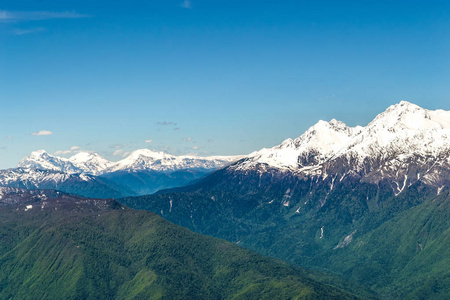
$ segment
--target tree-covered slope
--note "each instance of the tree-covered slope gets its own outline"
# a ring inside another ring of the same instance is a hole
[[[332,286],[316,282],[307,272],[279,261],[265,257],[222,240],[200,235],[173,224],[150,212],[129,209],[112,200],[87,199],[62,195],[55,198],[32,197],[0,208],[0,298],[5,299],[353,299],[357,298]]]
[[[405,188],[403,192],[397,195],[393,192],[389,181],[381,181],[377,183],[361,182],[357,176],[340,181],[327,178],[321,182],[309,177],[300,178],[288,173],[260,173],[249,171],[240,173],[224,169],[211,174],[201,181],[191,186],[164,191],[154,195],[121,199],[123,203],[138,208],[151,210],[171,221],[201,233],[226,239],[258,252],[306,267],[339,274],[345,278],[359,282],[377,291],[388,298],[400,299],[404,296],[426,295],[444,299],[450,296],[445,284],[449,273],[439,267],[448,265],[445,247],[449,228],[448,217],[450,213],[448,191],[443,190],[436,197],[436,189],[419,182]]]
[[[330,265],[335,269],[339,269],[350,278],[358,279],[377,290],[383,291],[384,298],[401,299],[448,299],[450,295],[450,200],[448,193],[431,198],[425,202],[400,213],[374,230],[362,235],[354,240],[347,249],[337,249],[326,258],[326,263]]]

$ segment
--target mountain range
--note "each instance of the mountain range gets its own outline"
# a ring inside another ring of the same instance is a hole
[[[48,153],[44,150],[35,151],[18,163],[17,167],[50,170],[64,172],[69,174],[80,173],[98,176],[107,173],[111,173],[119,171],[148,171],[173,172],[183,170],[213,170],[224,166],[240,158],[242,156],[217,156],[203,157],[187,155],[179,156],[170,155],[164,152],[158,152],[147,149],[134,150],[128,157],[116,162],[109,161],[98,154],[93,152],[80,152],[68,158],[59,157]]]
[[[127,196],[150,194],[165,188],[182,186],[232,162],[240,158],[240,156],[222,156],[200,157],[187,155],[183,156],[176,156],[161,152],[156,152],[146,149],[141,149],[133,152],[127,157],[117,162],[111,162],[94,152],[80,152],[69,158],[59,157],[48,153],[44,150],[35,151],[18,163],[17,168],[0,170],[0,186],[9,186],[25,188],[56,189],[66,192],[88,197],[105,198],[117,198]]]
[[[383,299],[450,299],[450,172],[450,112],[441,110],[428,110],[408,102],[403,101],[389,107],[366,126],[351,127],[338,120],[320,121],[297,138],[284,140],[280,145],[259,150],[245,156],[204,158],[185,156],[178,157],[148,150],[138,150],[119,162],[110,162],[95,153],[80,153],[68,159],[51,155],[43,151],[36,151],[20,162],[17,168],[0,171],[0,186],[9,186],[1,191],[0,206],[10,207],[31,198],[38,202],[47,197],[73,199],[78,198],[61,192],[99,198],[116,198],[118,202],[102,202],[98,199],[93,203],[114,203],[114,207],[127,206],[151,211],[174,223],[199,233],[227,240],[242,247],[303,267],[336,275],[350,282],[356,282],[375,292]],[[27,195],[6,201],[3,195],[15,193]],[[371,299],[372,293],[359,288],[356,294]],[[47,193],[37,190],[24,192],[23,188],[58,190]],[[122,240],[113,242],[123,247]],[[102,225],[110,222],[104,218]]]
[[[446,299],[450,297],[450,269],[446,268],[450,254],[449,194],[450,174],[450,112],[441,110],[428,110],[405,101],[389,107],[366,126],[350,127],[339,121],[320,121],[295,140],[287,139],[278,146],[254,152],[188,186],[160,191],[154,195],[119,199],[131,207],[150,210],[175,223],[201,233],[225,239],[258,252],[306,267],[339,274],[345,278],[357,281],[375,290],[385,299]]]

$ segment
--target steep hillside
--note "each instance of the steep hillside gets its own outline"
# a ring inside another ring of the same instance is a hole
[[[356,299],[356,297],[330,286],[311,279],[312,275],[300,269],[246,250],[225,241],[199,235],[166,221],[153,213],[129,209],[112,200],[78,198],[65,194],[54,197],[23,197],[19,194],[30,192],[5,190],[2,198],[7,205],[0,208],[0,291],[0,298],[9,299],[203,299]]]

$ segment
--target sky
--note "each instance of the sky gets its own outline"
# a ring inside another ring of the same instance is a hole
[[[246,154],[264,147],[271,147],[288,138],[296,138],[319,120],[338,119],[351,126],[365,125],[390,105],[406,100],[426,108],[450,110],[450,1],[388,0],[323,1],[259,0],[191,0],[137,1],[47,0],[21,1],[1,0],[0,5],[0,168],[10,168],[33,150],[45,149],[50,153],[68,156],[79,151],[94,151],[115,162],[133,150],[144,148],[176,154],[217,155]]]

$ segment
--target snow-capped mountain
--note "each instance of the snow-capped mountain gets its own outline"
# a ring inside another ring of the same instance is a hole
[[[12,169],[0,170],[0,186],[9,187],[13,187],[29,189],[54,189],[73,194],[83,195],[87,197],[102,198],[110,198],[121,197],[127,195],[133,195],[134,193],[126,187],[103,178],[87,174],[70,174],[60,171],[36,169],[32,168],[14,168]]]
[[[341,181],[344,176],[356,175],[369,182],[377,182],[383,179],[393,179],[394,189],[397,194],[406,187],[420,180],[441,189],[450,179],[449,175],[450,163],[450,112],[442,110],[427,110],[406,101],[397,104],[392,105],[366,126],[349,127],[342,122],[334,120],[328,122],[320,121],[295,140],[289,139],[275,147],[254,152],[244,159],[229,168],[239,171],[258,169],[262,172],[272,169],[294,173],[300,176],[318,176],[322,178],[338,176]]]
[[[157,152],[146,149],[141,149],[133,152],[127,157],[117,162],[111,162],[94,152],[80,152],[69,158],[65,158],[52,155],[43,150],[35,151],[21,161],[16,169],[5,170],[0,176],[0,185],[5,185],[32,188],[42,188],[43,184],[48,188],[57,188],[77,178],[77,181],[94,186],[101,192],[97,194],[87,190],[77,191],[69,190],[84,196],[102,197],[114,195],[140,195],[152,193],[158,190],[184,185],[203,176],[207,173],[230,164],[242,156],[220,156],[202,157],[186,155],[182,156],[176,156],[161,152]],[[118,192],[112,193],[104,188],[105,184]]]
[[[59,171],[71,174],[76,173],[80,173],[81,170],[77,167],[68,159],[52,155],[48,153],[44,150],[37,150],[39,151],[34,151],[27,157],[18,163],[17,167],[22,168],[31,168],[45,170]]]
[[[202,157],[186,155],[182,156],[176,156],[161,152],[157,152],[146,149],[141,149],[133,152],[126,158],[113,164],[112,167],[107,171],[130,170],[142,170],[165,171],[190,170],[196,169],[211,170],[225,166],[242,157],[243,156],[220,156]]]
[[[310,167],[322,163],[331,157],[340,150],[356,135],[361,132],[362,128],[360,126],[353,128],[346,125],[342,122],[334,119],[328,122],[322,120],[310,128],[302,135],[294,140],[290,139],[285,140],[279,145],[272,148],[266,148],[252,153],[240,164],[236,167],[242,169],[251,168],[258,164],[265,164],[274,168],[297,170],[306,167]]]
[[[94,175],[98,175],[102,173],[113,165],[113,163],[107,160],[98,154],[91,152],[80,152],[67,159],[67,158],[55,156],[48,153],[44,150],[39,150],[33,152],[18,163],[18,168],[31,168],[43,170],[49,170],[58,171],[70,174],[83,173]]]
[[[202,157],[186,155],[182,156],[171,155],[163,152],[157,152],[146,149],[141,149],[132,152],[129,156],[117,162],[111,162],[96,153],[90,152],[80,152],[69,158],[65,158],[52,155],[43,150],[35,151],[18,163],[18,167],[25,168],[30,168],[59,171],[70,174],[79,173],[84,173],[94,175],[99,175],[112,172],[125,170],[132,171],[155,171],[170,172],[182,170],[213,170],[225,166],[243,156],[220,156]]]
[[[79,152],[68,159],[73,165],[77,167],[79,171],[89,174],[96,175],[102,174],[107,170],[111,168],[114,164],[96,153],[92,152]]]

